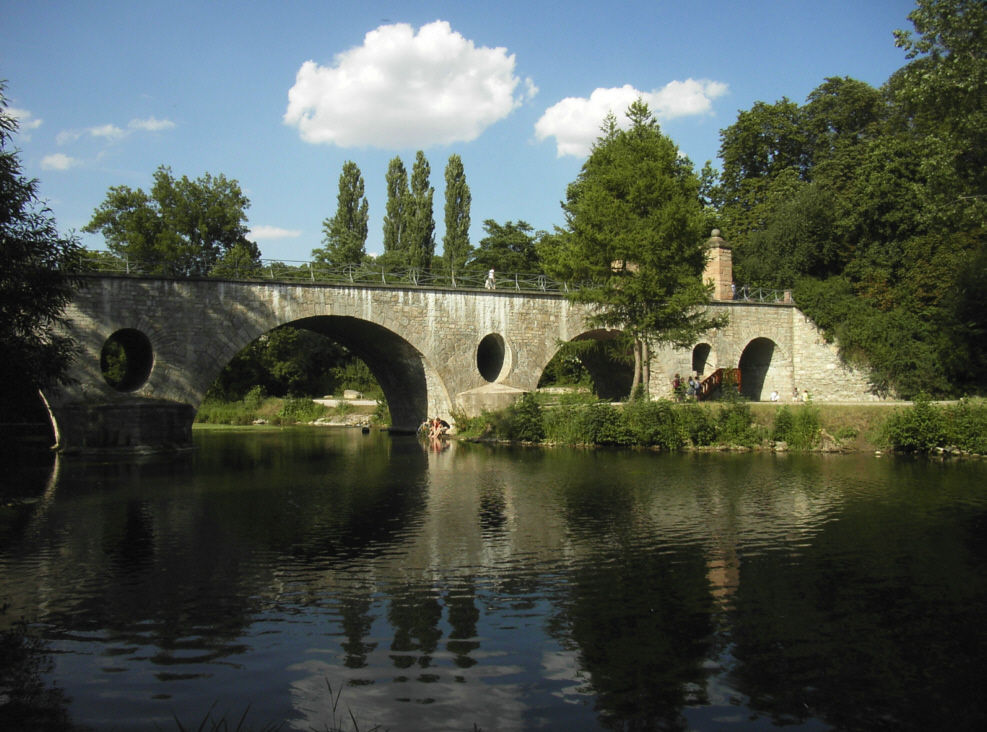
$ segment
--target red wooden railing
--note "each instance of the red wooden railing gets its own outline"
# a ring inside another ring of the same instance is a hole
[[[725,382],[739,391],[741,387],[741,373],[740,369],[725,369],[721,368],[715,370],[713,373],[701,381],[696,395],[698,400],[708,399],[712,394],[716,388],[722,386]]]

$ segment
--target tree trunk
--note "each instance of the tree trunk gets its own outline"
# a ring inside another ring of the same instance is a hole
[[[637,386],[641,384],[642,372],[642,360],[641,355],[642,347],[642,343],[639,339],[635,339],[633,345],[634,367],[631,394],[636,390]]]
[[[650,382],[651,374],[650,363],[651,357],[649,345],[647,341],[642,341],[642,345],[641,349],[642,353],[642,383],[644,387],[646,395],[650,393]]]

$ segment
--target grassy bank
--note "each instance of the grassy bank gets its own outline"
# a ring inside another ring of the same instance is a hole
[[[456,415],[458,432],[465,437],[521,442],[566,445],[617,445],[669,450],[696,449],[758,449],[835,451],[888,450],[911,452],[965,454],[987,454],[987,404],[982,400],[963,400],[956,404],[940,405],[918,400],[914,405],[893,406],[885,404],[815,404],[753,403],[742,401],[703,404],[642,400],[613,404],[597,402],[585,397],[560,398],[543,395],[526,395],[509,409],[472,418]]]
[[[295,424],[306,424],[322,419],[331,420],[335,418],[341,419],[362,412],[367,414],[374,423],[383,425],[390,423],[386,405],[381,402],[376,409],[356,406],[343,401],[331,408],[315,402],[308,398],[283,398],[266,396],[260,389],[253,389],[242,400],[230,402],[217,400],[206,400],[200,407],[194,421],[198,424],[243,426],[257,423],[277,426]]]

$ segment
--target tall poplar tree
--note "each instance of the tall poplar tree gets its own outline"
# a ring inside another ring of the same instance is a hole
[[[359,263],[366,255],[365,245],[368,234],[368,204],[365,194],[365,184],[361,173],[357,165],[351,161],[346,161],[339,179],[336,214],[323,222],[324,238],[324,248],[313,250],[312,257],[321,264],[336,265]]]
[[[410,207],[408,249],[410,266],[430,270],[435,249],[433,203],[434,189],[429,185],[430,165],[420,149],[416,155],[416,160],[412,170],[410,185]]]
[[[649,347],[660,343],[689,348],[707,330],[724,325],[721,320],[710,316],[704,307],[709,300],[709,288],[701,281],[705,262],[704,218],[699,198],[699,182],[689,161],[680,156],[677,146],[661,132],[646,103],[639,99],[626,110],[631,129],[622,131],[611,114],[604,123],[602,136],[597,140],[576,181],[568,187],[564,210],[568,227],[539,248],[546,267],[554,276],[591,283],[571,293],[571,299],[596,305],[587,326],[621,330],[635,350],[635,386],[648,383]]]
[[[383,236],[384,260],[394,264],[405,264],[407,259],[410,198],[407,171],[400,157],[395,157],[390,161],[386,175],[387,202],[383,225]]]
[[[472,249],[469,239],[471,197],[460,155],[454,154],[449,158],[445,172],[445,224],[446,232],[443,238],[443,254],[446,264],[454,271],[462,270]]]

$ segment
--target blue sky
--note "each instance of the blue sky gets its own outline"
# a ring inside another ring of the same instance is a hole
[[[547,230],[562,223],[560,204],[609,108],[620,117],[629,100],[641,93],[656,113],[662,128],[698,166],[718,155],[719,131],[759,100],[772,102],[784,96],[800,102],[827,77],[849,76],[878,86],[906,62],[893,40],[893,29],[908,28],[912,0],[665,0],[615,2],[322,0],[155,2],[8,0],[0,5],[0,79],[6,79],[8,103],[22,126],[15,140],[26,174],[37,179],[62,231],[84,227],[112,185],[149,189],[155,169],[168,164],[176,176],[223,175],[237,180],[250,201],[249,224],[265,258],[305,261],[322,240],[322,221],[335,213],[339,177],[344,161],[355,161],[364,176],[371,217],[367,251],[380,253],[385,199],[384,179],[389,160],[400,155],[409,171],[420,148],[431,165],[438,251],[443,233],[444,171],[450,153],[460,154],[472,195],[471,242],[478,244],[484,219],[519,221]],[[89,248],[105,248],[101,236],[82,237]]]

